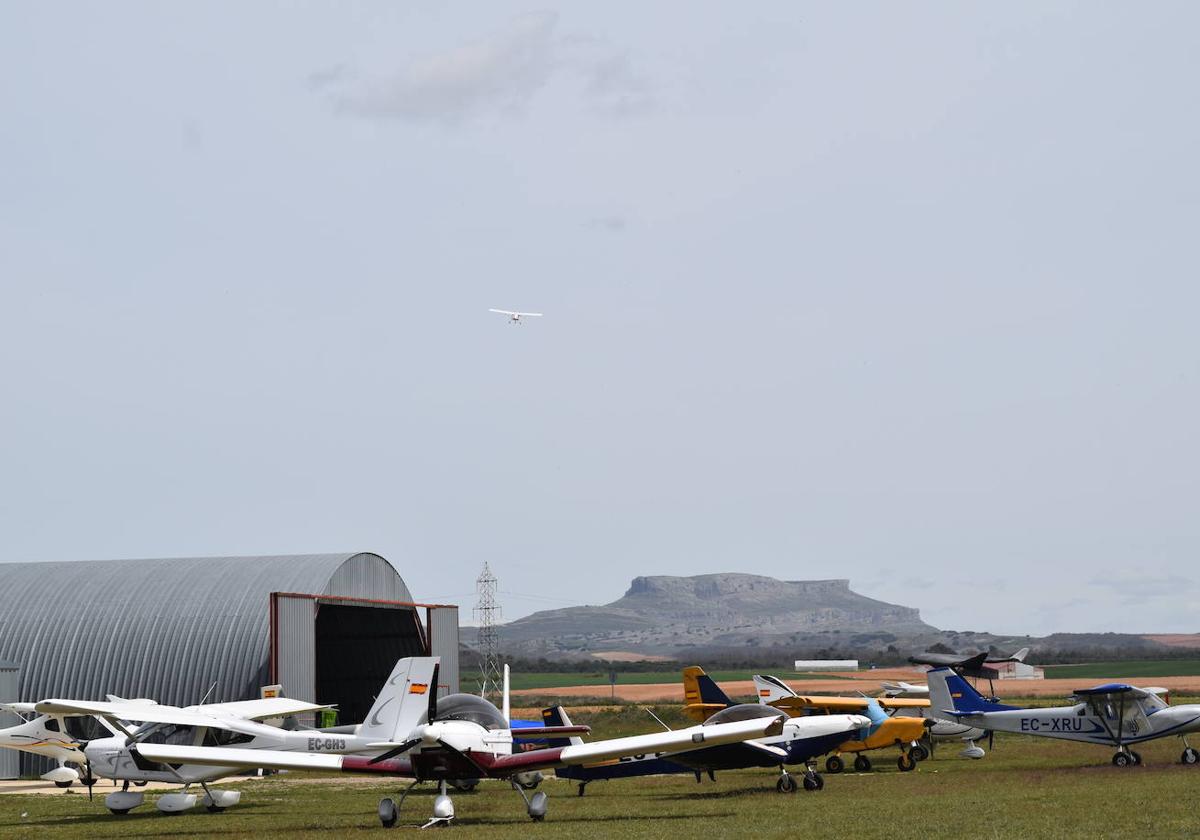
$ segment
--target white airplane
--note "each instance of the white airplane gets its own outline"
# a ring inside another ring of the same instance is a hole
[[[537,317],[542,317],[542,313],[525,312],[511,311],[493,308],[488,310],[489,312],[507,315],[510,324],[520,324],[522,318]]]
[[[436,698],[439,657],[417,657],[400,660],[387,684],[400,687],[399,702],[377,705],[368,720],[376,735],[374,756],[324,755],[313,750],[294,752],[197,745],[138,744],[134,747],[143,760],[189,764],[381,773],[414,779],[398,802],[386,797],[379,802],[378,816],[385,828],[396,825],[405,798],[417,783],[436,782],[439,788],[428,825],[447,824],[454,816],[454,805],[446,792],[447,784],[456,780],[489,778],[507,780],[524,801],[528,815],[536,822],[545,818],[548,797],[541,791],[528,798],[516,777],[532,771],[572,765],[589,764],[654,753],[668,755],[781,734],[783,718],[774,716],[710,724],[644,735],[514,752],[510,715],[507,665],[504,674],[503,709],[481,697],[459,693]],[[587,733],[588,726],[547,726],[517,730],[522,738],[559,737]]]
[[[988,731],[953,720],[930,707],[922,709],[899,709],[896,715],[909,715],[918,713],[934,722],[928,733],[929,751],[932,756],[934,744],[949,741],[962,741],[965,745],[958,755],[965,758],[976,759],[983,758],[987,753],[974,742],[992,736]],[[926,699],[930,696],[928,686],[899,681],[881,683],[884,695],[889,698],[907,698]]]
[[[86,765],[86,758],[82,750],[80,740],[70,732],[67,717],[50,715],[39,715],[29,718],[25,717],[35,713],[34,704],[28,703],[0,704],[0,709],[22,717],[22,723],[0,730],[0,747],[52,758],[59,765],[41,776],[43,780],[51,781],[60,788],[67,788],[82,778],[75,768],[65,766],[69,763],[82,767]]]
[[[1113,746],[1117,749],[1111,761],[1117,767],[1142,764],[1142,758],[1128,745],[1170,736],[1181,736],[1184,746],[1181,763],[1191,765],[1200,761],[1200,754],[1187,743],[1187,734],[1200,731],[1200,704],[1170,706],[1153,691],[1118,683],[1112,683],[1074,691],[1074,705],[1049,708],[1022,708],[998,703],[983,697],[961,676],[949,668],[936,668],[927,674],[932,707],[967,724],[995,731],[1010,732]]]

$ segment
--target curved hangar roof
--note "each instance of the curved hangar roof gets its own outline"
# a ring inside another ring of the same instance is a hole
[[[134,697],[152,685],[158,702],[179,705],[197,704],[215,682],[217,686],[209,701],[257,697],[258,687],[267,681],[269,654],[269,595],[273,592],[294,592],[412,602],[410,591],[387,559],[372,553],[314,555],[16,563],[0,564],[0,659],[22,663],[22,700],[41,700],[55,695],[95,700],[108,693]]]

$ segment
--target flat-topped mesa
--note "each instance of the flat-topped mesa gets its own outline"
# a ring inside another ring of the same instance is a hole
[[[742,572],[691,576],[638,576],[620,599],[603,606],[575,607],[539,612],[506,625],[501,632],[507,644],[527,650],[584,649],[598,645],[620,644],[622,650],[668,651],[696,644],[794,643],[793,634],[832,632],[885,632],[912,635],[937,631],[922,621],[918,610],[872,599],[852,591],[848,579],[786,581]]]

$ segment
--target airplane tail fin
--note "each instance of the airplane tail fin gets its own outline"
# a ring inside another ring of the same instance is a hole
[[[772,675],[753,675],[753,679],[759,704],[768,704],[784,698],[797,696],[796,692],[781,680]]]
[[[710,714],[735,704],[706,673],[700,666],[690,666],[683,669],[684,698],[685,702],[684,710],[692,719],[703,722]]]
[[[1023,663],[1030,650],[1029,646],[1020,649],[1010,657],[1011,661]]]
[[[573,725],[565,709],[561,705],[543,709],[542,714],[544,725],[548,727],[567,726]],[[566,738],[560,737],[548,737],[547,744],[551,747],[562,747],[583,745],[584,741],[580,736],[571,736]]]
[[[935,715],[941,712],[954,712],[965,714],[1008,710],[1019,708],[994,702],[982,695],[961,676],[949,668],[938,668],[928,672],[927,676],[930,695],[931,709]]]
[[[406,657],[399,660],[378,694],[373,705],[358,730],[358,735],[386,742],[404,740],[414,727],[427,721],[431,707],[436,709],[438,657]]]

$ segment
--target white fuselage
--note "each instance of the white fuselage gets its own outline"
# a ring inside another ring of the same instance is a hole
[[[67,732],[63,719],[47,715],[42,715],[30,721],[0,730],[0,748],[12,749],[51,758],[60,762],[83,763],[84,755],[77,740]]]
[[[1145,709],[1136,703],[1131,703],[1122,714],[1114,708],[1085,703],[1070,706],[1038,709],[1021,709],[987,712],[961,716],[963,722],[993,730],[1107,745],[1131,744],[1169,736],[1183,735],[1200,730],[1200,705],[1194,704]]]

